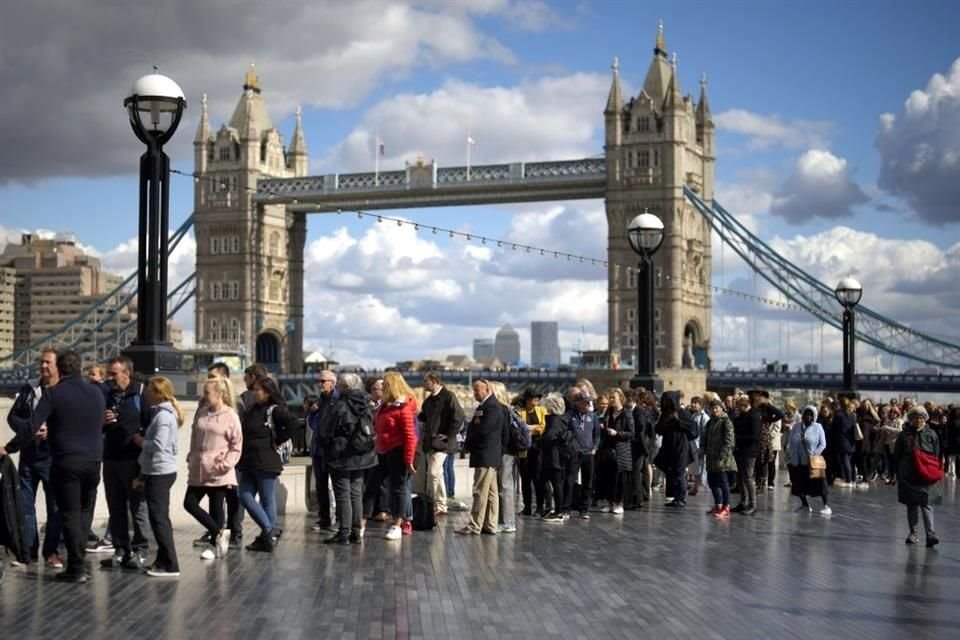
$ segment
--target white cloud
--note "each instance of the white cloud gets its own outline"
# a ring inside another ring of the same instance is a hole
[[[797,149],[826,146],[831,132],[835,126],[830,122],[805,120],[801,119],[785,122],[777,115],[765,115],[754,113],[744,109],[733,109],[714,115],[714,121],[719,130],[749,137],[749,148],[754,149],[764,149],[774,147]]]
[[[947,75],[935,74],[931,77],[925,90],[916,90],[911,93],[898,115],[887,113],[882,115],[876,143],[881,155],[882,163],[878,185],[890,193],[903,197],[913,208],[921,219],[931,224],[942,225],[960,221],[957,203],[960,199],[960,91],[960,57],[952,65]]]
[[[192,134],[199,116],[200,94],[209,93],[212,120],[226,120],[236,101],[248,60],[255,60],[271,115],[278,120],[292,113],[296,105],[337,109],[356,105],[372,92],[425,66],[435,68],[481,60],[513,65],[516,56],[478,23],[479,15],[528,29],[546,25],[547,14],[533,3],[385,2],[378,0],[319,0],[308,3],[246,3],[240,12],[231,0],[211,0],[201,3],[173,0],[158,7],[129,4],[121,6],[111,0],[91,0],[81,3],[60,3],[55,22],[43,3],[15,3],[5,9],[0,29],[0,81],[7,97],[0,105],[0,121],[19,125],[0,129],[0,147],[19,150],[0,158],[0,182],[60,176],[107,175],[132,172],[140,148],[118,106],[132,82],[156,64],[183,87],[189,106],[181,128]],[[181,133],[167,146],[172,157],[190,157],[192,136]],[[71,87],[71,100],[61,99],[64,86]],[[38,119],[35,106],[44,104],[44,117]],[[90,140],[97,140],[97,154],[90,154]],[[42,46],[35,36],[43,32]]]
[[[373,170],[374,141],[378,130],[385,146],[386,157],[381,160],[380,169],[403,167],[403,161],[411,161],[421,152],[443,165],[463,165],[466,161],[466,137],[469,129],[476,143],[471,150],[473,164],[587,157],[600,153],[602,120],[599,116],[610,83],[607,75],[580,73],[562,77],[548,78],[514,87],[488,87],[450,79],[440,88],[428,94],[403,94],[382,101],[364,114],[359,125],[320,163],[343,171]]]
[[[787,179],[772,201],[770,212],[796,224],[808,221],[813,218],[838,218],[850,216],[852,207],[866,203],[869,199],[860,187],[852,181],[846,160],[838,157],[826,150],[812,149],[801,155],[797,160],[794,171]]]

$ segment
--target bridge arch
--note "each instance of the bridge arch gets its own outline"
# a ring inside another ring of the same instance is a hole
[[[255,351],[256,357],[256,362],[263,364],[270,372],[278,372],[281,370],[282,342],[280,336],[275,332],[267,330],[257,335]]]
[[[689,318],[686,323],[683,332],[683,353],[682,364],[683,368],[706,369],[710,369],[709,346],[705,333],[698,319],[694,318]]]

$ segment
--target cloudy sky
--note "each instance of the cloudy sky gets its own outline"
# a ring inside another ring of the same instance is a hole
[[[137,159],[142,150],[128,126],[121,102],[135,79],[157,65],[183,87],[190,105],[181,130],[168,148],[174,168],[192,172],[192,143],[202,93],[208,94],[214,128],[230,117],[250,60],[255,61],[271,117],[289,141],[296,105],[301,105],[312,174],[372,170],[376,131],[385,143],[381,169],[400,168],[420,152],[442,164],[463,164],[467,130],[475,137],[473,163],[588,157],[602,154],[602,118],[613,56],[619,56],[625,91],[636,94],[651,58],[658,18],[664,20],[668,48],[678,54],[682,91],[696,93],[701,72],[706,72],[718,133],[717,200],[786,257],[829,285],[849,273],[864,282],[864,304],[926,331],[955,336],[960,260],[960,47],[947,26],[960,22],[960,6],[953,2],[854,2],[701,2],[482,0],[259,2],[173,0],[132,9],[112,0],[10,2],[0,28],[0,244],[27,230],[70,231],[117,273],[135,267]],[[338,360],[372,364],[469,350],[472,337],[489,337],[506,321],[519,329],[528,358],[530,320],[558,320],[563,351],[606,346],[605,269],[436,235],[352,216],[314,215],[309,222],[307,258],[307,347],[334,351]],[[839,333],[798,313],[719,294],[714,298],[714,358],[717,365],[757,366],[762,358],[839,369]],[[606,234],[602,200],[503,207],[396,211],[403,218],[582,255],[604,257]],[[761,297],[778,298],[734,259],[733,251],[714,248],[714,284]],[[171,214],[175,226],[191,213],[193,185],[189,178],[173,177]],[[867,371],[911,366],[864,349],[859,364]],[[193,271],[192,239],[175,257],[175,277]],[[192,311],[177,318],[192,336]]]

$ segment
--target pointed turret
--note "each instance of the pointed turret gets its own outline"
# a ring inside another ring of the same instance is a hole
[[[193,139],[194,144],[207,142],[211,138],[213,137],[213,130],[210,126],[210,116],[207,115],[207,94],[203,94],[203,98],[200,99],[200,123],[197,127],[197,134]]]
[[[246,110],[245,117],[238,130],[238,134],[241,141],[246,140],[259,139],[260,130],[258,129],[253,109],[249,108],[249,104]]]
[[[287,167],[292,170],[296,176],[301,176],[306,175],[307,167],[307,149],[302,127],[302,108],[298,105],[296,112],[296,120],[295,127],[290,145],[287,151]]]
[[[671,75],[670,66],[667,59],[666,45],[663,30],[663,22],[660,20],[654,51],[654,56],[649,67],[643,86],[643,91],[653,102],[658,107],[663,104]]]
[[[671,74],[664,105],[664,110],[677,109],[684,109],[684,102],[680,86],[677,65],[677,54],[674,52],[671,63]]]
[[[243,87],[245,91],[250,90],[258,94],[261,92],[259,79],[255,72],[255,63],[251,60],[245,79]]]
[[[707,97],[707,78],[706,73],[703,73],[700,81],[701,91],[696,113],[697,117],[698,126],[708,125],[713,126],[712,117]]]
[[[243,86],[243,91],[228,125],[237,131],[242,139],[244,130],[248,128],[248,124],[252,124],[252,129],[261,134],[275,128],[268,115],[262,95],[259,78],[254,71],[254,64],[252,61],[246,74]]]
[[[608,97],[607,103],[604,114],[613,114],[620,113],[623,109],[624,104],[621,87],[619,79],[619,61],[616,56],[613,61],[612,68],[613,72],[612,77],[612,82]]]

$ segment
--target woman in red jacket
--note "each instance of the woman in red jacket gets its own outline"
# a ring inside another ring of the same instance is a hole
[[[384,374],[382,403],[377,411],[375,425],[376,436],[375,443],[381,466],[388,483],[390,499],[390,511],[394,518],[393,523],[385,535],[387,540],[396,540],[412,532],[412,524],[403,517],[410,499],[410,487],[407,478],[415,473],[414,460],[417,444],[415,421],[418,408],[413,392],[400,373],[388,372]]]

